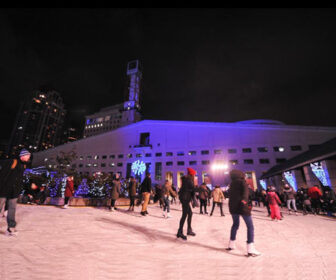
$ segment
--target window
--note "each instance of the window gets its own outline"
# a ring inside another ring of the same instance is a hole
[[[114,160],[115,156],[116,155],[110,155],[109,158],[113,158]]]
[[[166,166],[172,166],[173,164],[173,162],[169,161],[170,162],[166,162]]]
[[[244,164],[253,164],[253,159],[244,159]]]
[[[79,160],[83,160],[83,156],[81,156],[80,155]]]
[[[94,158],[95,160],[99,159],[99,155],[95,155]]]
[[[161,180],[162,178],[162,163],[160,162],[156,162],[155,165],[155,179],[157,180]]]
[[[132,158],[132,154],[128,153],[130,154],[127,154],[127,158]]]
[[[91,159],[93,157],[89,155],[88,154],[87,159]]]
[[[136,158],[138,158],[142,157],[142,156],[141,152],[140,154],[136,154]]]
[[[106,163],[101,163],[101,167],[106,167]]]
[[[140,145],[143,146],[149,146],[150,142],[150,133],[141,133],[140,136]]]
[[[189,161],[189,164],[190,166],[197,165],[197,161]]]
[[[229,162],[233,165],[237,165],[238,164],[238,160],[230,160]]]
[[[209,165],[210,163],[210,161],[208,160],[202,160],[202,165]]]
[[[258,147],[257,150],[258,148],[258,152],[268,152],[268,148],[266,147]]]
[[[222,152],[222,150],[218,149],[216,150],[214,150],[214,154],[221,154]]]
[[[309,144],[309,149],[314,149],[318,147],[320,145],[315,144],[311,144],[310,146]]]
[[[243,148],[242,151],[244,153],[251,153],[252,151],[252,149],[250,148]]]
[[[179,166],[184,166],[184,161],[178,161],[177,164]]]
[[[87,167],[91,167],[91,164],[89,163],[85,166]]]
[[[98,165],[99,164],[95,163],[94,162],[93,167],[97,167]]]
[[[284,152],[285,150],[286,149],[282,146],[276,146],[274,147],[273,148],[274,152]]]
[[[177,152],[177,156],[184,156],[184,152]]]
[[[299,145],[293,145],[295,146],[291,146],[291,150],[294,151],[301,151],[302,149],[303,148]]]
[[[189,151],[188,154],[189,156],[196,155],[196,151]]]
[[[202,150],[201,153],[201,155],[208,155],[209,154],[209,150]]]
[[[108,156],[104,155],[103,154],[102,159],[106,159],[107,157]]]
[[[108,165],[111,167],[114,167],[115,165],[116,164],[112,162]]]
[[[228,149],[228,153],[232,154],[237,153],[237,150],[235,149]]]
[[[146,152],[145,157],[151,157],[153,155],[151,153],[147,153]]]
[[[118,168],[119,167],[122,167],[123,165],[123,163],[117,163]]]
[[[118,157],[119,158],[123,158],[124,157],[123,154],[119,154]]]
[[[82,168],[83,166],[83,164],[79,164],[79,168]]]
[[[157,157],[161,157],[162,155],[162,153],[156,153],[155,156]]]
[[[286,158],[276,158],[276,163],[281,163],[286,162]]]
[[[260,159],[259,160],[260,164],[269,164],[270,163],[269,160],[270,159],[264,158]]]
[[[173,156],[173,153],[171,152],[166,152],[166,156],[168,157],[169,156]]]

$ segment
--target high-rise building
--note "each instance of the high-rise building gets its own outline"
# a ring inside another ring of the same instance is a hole
[[[63,101],[59,93],[53,90],[45,90],[47,91],[37,90],[28,99],[23,101],[19,110],[17,116],[12,132],[8,148],[8,154],[12,156],[17,154],[23,147],[33,152],[44,150],[54,147],[61,143],[62,132],[65,115],[65,111]]]
[[[128,88],[126,100],[124,103],[119,104],[101,109],[100,111],[91,115],[86,116],[84,131],[83,136],[87,137],[103,133],[121,127],[137,122],[141,120],[140,107],[140,101],[141,85],[142,75],[141,66],[139,60],[135,60],[128,63],[127,68],[128,84]]]

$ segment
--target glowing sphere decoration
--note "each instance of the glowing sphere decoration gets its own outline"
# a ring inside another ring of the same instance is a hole
[[[142,161],[138,160],[134,162],[133,162],[131,167],[132,171],[135,175],[141,175],[145,172],[146,168],[146,164]]]

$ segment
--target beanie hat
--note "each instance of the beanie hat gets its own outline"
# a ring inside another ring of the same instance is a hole
[[[31,155],[31,154],[28,150],[24,149],[23,148],[20,152],[19,156],[21,157],[27,155]]]
[[[188,167],[187,169],[188,173],[188,174],[193,176],[196,175],[197,172],[193,169]]]

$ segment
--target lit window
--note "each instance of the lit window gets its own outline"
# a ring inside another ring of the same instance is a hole
[[[237,165],[238,164],[238,160],[230,160],[229,162],[233,165]]]
[[[222,152],[222,150],[218,149],[216,150],[214,150],[214,154],[221,154]]]
[[[173,153],[171,152],[166,152],[166,156],[168,157],[169,156],[173,156]]]
[[[250,148],[243,148],[242,151],[244,153],[251,153],[252,151],[252,149]]]
[[[188,155],[193,156],[191,155],[196,155],[196,151],[190,151],[189,150]]]
[[[258,152],[268,152],[268,148],[266,147],[259,147],[257,148]]]

